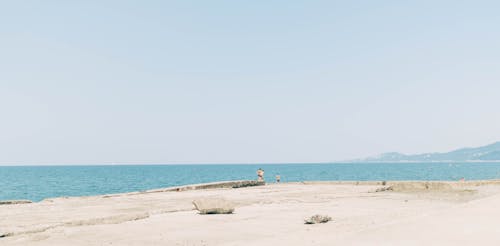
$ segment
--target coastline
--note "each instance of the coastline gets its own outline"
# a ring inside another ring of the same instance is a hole
[[[9,205],[33,203],[42,202],[46,200],[51,200],[61,198],[65,199],[72,198],[101,197],[105,198],[132,195],[165,192],[211,189],[236,188],[242,188],[254,186],[279,184],[277,183],[266,183],[265,181],[249,180],[230,180],[226,181],[220,181],[204,183],[192,184],[177,186],[172,186],[161,188],[137,191],[118,193],[101,194],[85,196],[72,196],[50,197],[44,199],[40,201],[33,201],[25,199],[5,200],[0,200],[0,205]],[[491,179],[487,180],[474,180],[460,181],[438,180],[429,180],[425,181],[419,180],[391,180],[383,181],[369,180],[355,181],[349,180],[327,181],[301,181],[283,182],[280,184],[309,184],[344,185],[363,185],[384,186],[388,186],[400,184],[447,184],[458,187],[471,185],[474,186],[491,184],[492,185],[500,184],[500,179]]]
[[[371,163],[345,164],[317,164],[275,165],[269,164],[256,166],[238,165],[157,166],[92,166],[34,167],[0,167],[0,177],[4,182],[3,191],[0,195],[0,200],[17,199],[28,199],[36,202],[47,198],[75,196],[88,196],[140,191],[190,184],[218,181],[222,179],[253,179],[255,170],[262,167],[266,170],[267,180],[274,181],[274,177],[279,174],[284,182],[298,182],[306,180],[458,180],[462,178],[473,180],[496,179],[500,178],[500,165],[492,163],[444,164],[438,163],[430,163],[414,164],[410,163],[388,164],[375,164]],[[57,185],[53,181],[57,179]]]
[[[84,197],[54,198],[35,203],[0,205],[0,245],[92,245],[113,244],[124,245],[274,245],[278,244],[293,245],[370,244],[374,242],[401,244],[411,239],[427,242],[432,245],[450,245],[458,239],[465,240],[472,238],[486,243],[499,242],[494,233],[498,212],[491,209],[500,206],[500,180],[483,180],[479,181],[369,181],[318,181],[269,184],[234,188],[226,183],[212,183],[152,190],[147,191]],[[192,201],[200,198],[213,199],[223,198],[236,204],[235,214],[227,215],[200,215],[193,208]],[[325,224],[304,225],[303,219],[316,214],[327,214],[334,220]],[[457,235],[456,231],[465,230],[470,226],[492,229],[477,230],[471,235]],[[462,223],[449,223],[456,218],[462,219]],[[435,225],[446,225],[441,228]]]

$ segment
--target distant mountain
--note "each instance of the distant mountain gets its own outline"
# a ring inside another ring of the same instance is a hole
[[[373,162],[416,162],[420,161],[425,162],[452,161],[500,161],[500,141],[492,144],[480,147],[474,148],[464,148],[444,153],[428,153],[412,155],[408,155],[395,152],[385,153],[375,157],[370,157],[370,158],[354,160],[354,161]]]

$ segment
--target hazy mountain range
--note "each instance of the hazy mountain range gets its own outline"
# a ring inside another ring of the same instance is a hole
[[[500,141],[492,144],[480,147],[472,148],[463,148],[455,150],[450,152],[442,153],[427,153],[412,155],[408,155],[396,152],[385,153],[378,156],[362,159],[352,160],[356,162],[416,162],[422,161],[423,162],[452,161],[456,162],[465,161],[500,161]]]

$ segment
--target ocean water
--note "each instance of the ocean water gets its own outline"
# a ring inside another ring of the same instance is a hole
[[[259,167],[265,170],[265,178],[267,182],[274,182],[274,176],[280,174],[282,182],[319,180],[323,181],[336,180],[455,180],[462,178],[468,180],[491,179],[500,179],[500,163],[334,163],[330,164],[274,164],[252,165],[128,165],[106,166],[8,166],[0,167],[0,200],[23,199],[38,201],[48,198],[66,196],[83,196],[137,191],[190,184],[220,181],[250,179],[256,179],[256,171]]]

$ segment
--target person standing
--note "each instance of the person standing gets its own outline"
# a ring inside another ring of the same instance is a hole
[[[260,167],[257,171],[258,181],[264,181],[264,169],[263,171]]]

